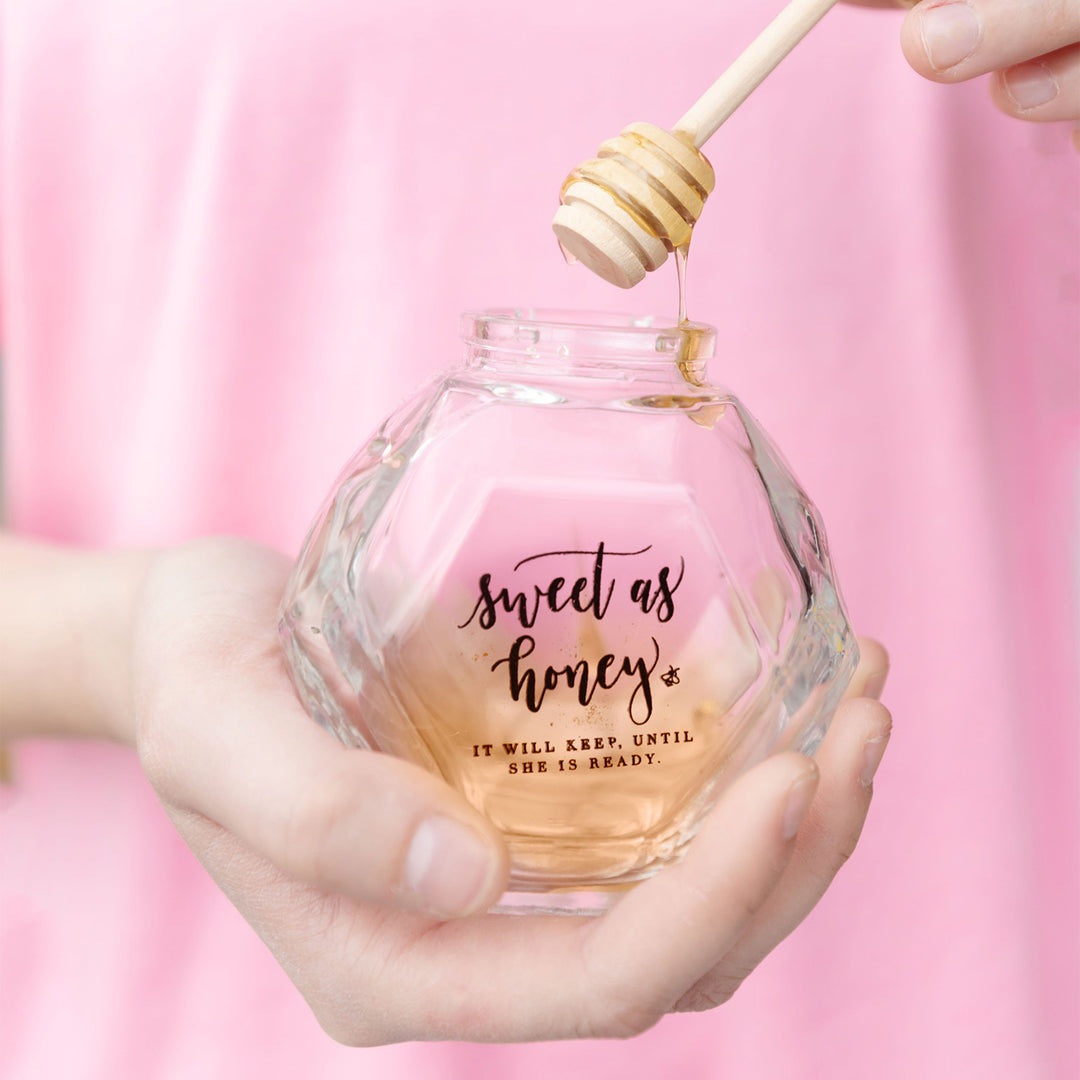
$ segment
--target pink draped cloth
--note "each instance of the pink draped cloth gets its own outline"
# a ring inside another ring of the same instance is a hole
[[[718,180],[690,256],[690,314],[720,327],[721,356],[711,375],[738,393],[776,439],[821,510],[855,625],[888,643],[894,667],[885,698],[897,722],[861,847],[814,914],[718,1012],[669,1018],[631,1043],[555,1043],[516,1047],[413,1044],[355,1052],[330,1042],[271,957],[174,834],[130,751],[105,746],[25,744],[16,751],[16,782],[0,791],[0,1075],[7,1080],[258,1078],[659,1077],[842,1080],[1064,1079],[1077,1076],[1077,725],[1078,161],[1061,126],[1026,126],[996,114],[981,85],[933,87],[907,69],[897,43],[898,14],[837,8],[709,144]],[[562,262],[547,227],[564,173],[631,120],[671,124],[780,6],[763,0],[734,4],[481,0],[0,0],[0,205],[6,489],[10,526],[25,534],[87,545],[159,545],[227,531],[294,551],[341,463],[413,384],[457,359],[458,311],[501,304],[675,312],[673,267],[624,295]]]

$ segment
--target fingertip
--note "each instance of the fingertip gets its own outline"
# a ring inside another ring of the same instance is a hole
[[[921,13],[916,6],[908,9],[900,29],[900,41],[901,51],[908,65],[920,76],[935,81],[942,81],[940,74],[934,70],[929,63],[926,50],[920,30]]]
[[[1051,105],[1060,94],[1060,86],[1049,64],[1040,59],[1015,65],[993,73],[990,82],[990,96],[996,107],[1005,114],[1016,118],[1037,119],[1043,106]]]
[[[892,716],[889,709],[880,702],[872,698],[864,696],[842,702],[838,710],[829,734],[841,734],[846,739],[869,738],[877,735],[892,733]]]
[[[866,790],[872,790],[873,781],[888,745],[891,735],[891,718],[888,723],[880,733],[867,739],[864,745],[862,769],[860,773],[860,783]]]
[[[830,762],[841,763],[841,771],[850,776],[858,776],[861,787],[867,791],[872,791],[873,781],[888,746],[892,732],[892,714],[881,702],[865,697],[843,703],[836,719],[848,730],[837,733],[844,735],[835,747],[829,747]]]
[[[487,828],[480,828],[440,813],[422,821],[414,832],[405,857],[402,884],[396,894],[411,907],[427,915],[446,919],[464,917],[485,911],[493,905],[505,889],[508,873],[505,845]]]
[[[816,754],[827,782],[822,785],[832,791],[841,790],[847,793],[843,798],[849,798],[853,794],[860,794],[859,802],[865,811],[866,801],[860,795],[871,788],[874,775],[888,746],[892,731],[892,718],[888,709],[879,702],[865,696],[842,702],[824,742]]]
[[[859,662],[855,673],[844,695],[845,699],[863,697],[879,699],[883,691],[890,669],[890,657],[884,646],[877,639],[862,637],[858,640],[859,648]]]
[[[787,751],[768,758],[735,781],[722,798],[719,807],[712,812],[712,818],[723,818],[725,804],[731,806],[741,802],[746,806],[741,815],[748,820],[753,814],[772,814],[779,822],[778,836],[784,845],[793,840],[813,801],[821,779],[819,766],[815,758],[793,751]]]
[[[293,877],[361,902],[447,919],[470,915],[490,907],[504,889],[508,872],[505,845],[491,823],[441,780],[414,765],[392,757],[363,750],[348,751],[338,748],[321,769],[297,778],[293,795],[277,835],[263,831],[256,846]]]
[[[921,76],[935,82],[950,83],[963,80],[971,75],[969,59],[979,46],[983,32],[980,18],[974,7],[963,0],[923,0],[910,9],[901,27],[901,49],[909,65]]]

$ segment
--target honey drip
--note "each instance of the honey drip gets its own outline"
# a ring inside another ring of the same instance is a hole
[[[686,272],[688,257],[689,239],[683,244],[679,245],[674,251],[677,271],[678,289],[678,323],[681,327],[688,322],[686,302]]]
[[[688,240],[674,249],[678,287],[678,326],[682,333],[682,341],[677,362],[680,373],[688,384],[695,387],[705,387],[705,364],[700,355],[700,346],[705,330],[689,321],[687,313],[687,295],[686,284],[689,244]],[[695,422],[701,422],[699,417]]]

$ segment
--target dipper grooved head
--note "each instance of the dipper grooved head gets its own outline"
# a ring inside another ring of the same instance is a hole
[[[714,171],[706,158],[691,144],[655,125],[636,122],[600,146],[597,158],[585,162],[571,173],[563,187],[559,208],[552,225],[564,253],[620,288],[631,288],[664,262],[669,252],[689,242],[692,230],[715,183]]]

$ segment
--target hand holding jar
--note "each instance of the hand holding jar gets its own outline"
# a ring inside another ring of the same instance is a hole
[[[639,885],[601,917],[478,915],[498,898],[506,884],[507,856],[499,835],[460,796],[430,774],[393,756],[349,750],[311,721],[295,697],[276,636],[277,606],[291,566],[282,556],[247,542],[215,540],[166,551],[151,562],[134,618],[132,667],[138,746],[144,767],[180,833],[285,969],[327,1031],[342,1043],[370,1045],[417,1039],[496,1041],[629,1036],[648,1028],[668,1012],[708,1009],[726,1000],[758,963],[806,916],[856,845],[870,803],[872,776],[888,741],[890,715],[877,701],[888,667],[883,649],[864,638],[859,667],[814,762],[796,752],[770,757],[725,791],[680,864]]]

